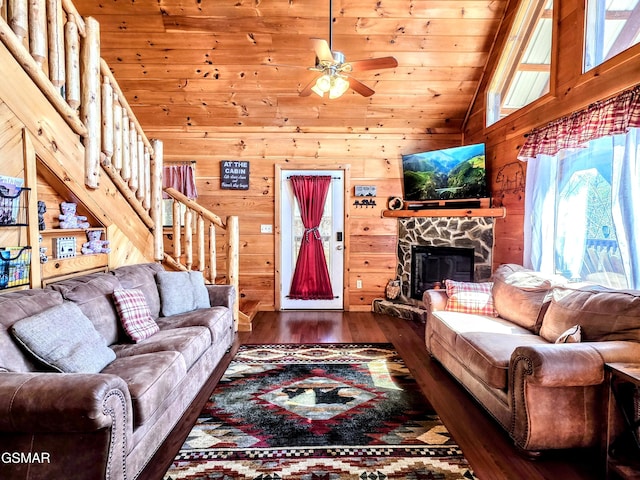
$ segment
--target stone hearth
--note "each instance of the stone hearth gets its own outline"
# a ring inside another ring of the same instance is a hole
[[[462,248],[473,248],[475,253],[474,262],[474,281],[478,282],[487,281],[491,277],[492,253],[494,234],[494,217],[413,217],[398,219],[397,276],[402,282],[402,296],[394,303],[402,303],[415,306],[422,306],[422,301],[410,298],[411,268],[411,257],[412,245],[455,247]]]

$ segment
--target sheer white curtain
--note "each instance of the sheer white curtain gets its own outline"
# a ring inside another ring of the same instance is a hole
[[[558,198],[561,193],[558,186],[560,164],[568,150],[562,150],[555,155],[537,155],[533,158],[528,158],[527,167],[524,231],[524,266],[547,273],[556,273],[558,269],[555,258],[557,246],[571,275],[577,278],[583,258],[586,235],[585,228],[587,212],[584,192],[575,192],[567,207],[558,209]],[[640,130],[632,127],[626,134],[614,135],[589,142],[584,148],[592,148],[596,141],[599,148],[608,144],[611,161],[611,189],[612,218],[628,288],[640,289]],[[565,242],[555,242],[564,236]]]
[[[555,238],[557,173],[558,162],[555,156],[540,154],[527,162],[525,193],[524,246],[523,262],[525,267],[538,271],[549,273],[554,273],[554,260],[553,239]]]
[[[612,214],[620,251],[628,284],[631,288],[640,289],[640,129],[633,128],[625,135],[617,135],[614,142],[614,158],[612,176]]]

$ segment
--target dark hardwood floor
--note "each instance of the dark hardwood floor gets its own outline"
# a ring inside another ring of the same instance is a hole
[[[425,395],[464,452],[478,478],[482,480],[552,480],[599,479],[604,478],[600,451],[560,451],[547,454],[537,459],[530,459],[520,453],[503,430],[458,384],[442,367],[427,354],[424,344],[424,326],[415,322],[367,312],[291,311],[287,312],[260,312],[253,321],[253,331],[239,333],[237,343],[247,344],[294,343],[392,343],[414,375]],[[165,443],[140,479],[160,479],[186,436],[207,396],[202,394],[194,403],[190,415]],[[209,383],[212,389],[223,371],[218,371]]]

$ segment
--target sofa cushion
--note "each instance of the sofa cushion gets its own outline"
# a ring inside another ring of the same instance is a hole
[[[592,342],[622,340],[640,342],[640,291],[630,291],[612,290],[596,286],[579,289],[561,288],[554,289],[551,303],[545,315],[540,332],[541,336],[552,343],[566,330],[574,325],[580,325],[583,342]]]
[[[115,354],[107,345],[105,340],[96,330],[93,324],[82,312],[76,304],[69,302],[65,302],[35,315],[15,322],[11,328],[12,333],[21,345],[39,361],[57,371],[67,373],[98,373],[107,365],[115,359]]]
[[[538,334],[542,320],[550,301],[550,293],[554,286],[563,284],[567,282],[563,277],[548,275],[533,271],[516,264],[503,264],[497,268],[492,277],[493,285],[493,295],[494,305],[499,316]]]
[[[438,335],[444,342],[453,348],[456,346],[457,338],[459,334],[474,332],[481,332],[493,334],[520,335],[534,335],[530,331],[501,318],[455,312],[438,311],[432,313],[431,327],[434,333]]]
[[[138,342],[147,338],[153,335],[159,331],[159,327],[153,319],[144,295],[142,291],[138,289],[116,289],[113,293],[114,302],[123,327],[125,331],[134,342]]]
[[[210,332],[212,343],[216,343],[227,337],[229,333],[234,327],[233,317],[230,310],[225,307],[213,307],[206,309],[200,309],[189,312],[168,317],[160,317],[157,322],[161,330],[198,326],[206,327]]]
[[[54,283],[47,287],[61,292],[64,298],[77,304],[85,315],[90,319],[98,331],[107,341],[109,345],[118,342],[121,330],[119,318],[111,295],[115,289],[122,288],[118,279],[113,275],[106,273],[95,273],[72,278]]]
[[[33,360],[15,340],[9,328],[18,320],[34,315],[54,306],[59,305],[63,302],[62,296],[59,292],[51,290],[34,289],[28,290],[7,292],[0,295],[0,341],[0,368],[8,371],[19,372],[35,371],[38,367]]]
[[[126,382],[131,396],[133,407],[133,419],[134,427],[140,426],[153,416],[156,411],[161,408],[172,390],[181,382],[186,374],[186,367],[183,357],[177,352],[163,351],[159,352],[120,357],[109,364],[102,373],[118,375]]]
[[[117,277],[122,287],[126,289],[140,289],[144,294],[152,316],[155,320],[160,314],[160,299],[155,276],[157,272],[165,270],[160,264],[154,263],[140,264],[123,266],[110,271],[116,277]]]
[[[493,304],[492,293],[492,282],[461,282],[445,279],[447,297],[448,297],[445,310],[449,311],[494,316],[498,316]]]
[[[516,347],[526,345],[547,344],[542,338],[525,329],[518,334],[512,333],[480,332],[468,332],[459,334],[456,341],[455,353],[464,365],[478,378],[491,387],[507,391],[508,385],[508,373],[511,356]]]
[[[116,353],[117,357],[121,357],[137,355],[145,353],[152,353],[164,351],[173,351],[178,352],[183,356],[187,370],[191,368],[207,349],[211,344],[211,334],[206,327],[193,326],[195,327],[188,327],[169,329],[160,331],[151,337],[134,344],[128,344],[112,345],[111,347]]]

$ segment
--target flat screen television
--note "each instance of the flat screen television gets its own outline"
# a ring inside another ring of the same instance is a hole
[[[405,201],[428,201],[458,199],[474,199],[488,197],[485,166],[485,147],[484,143],[412,154],[402,155],[404,197]]]

